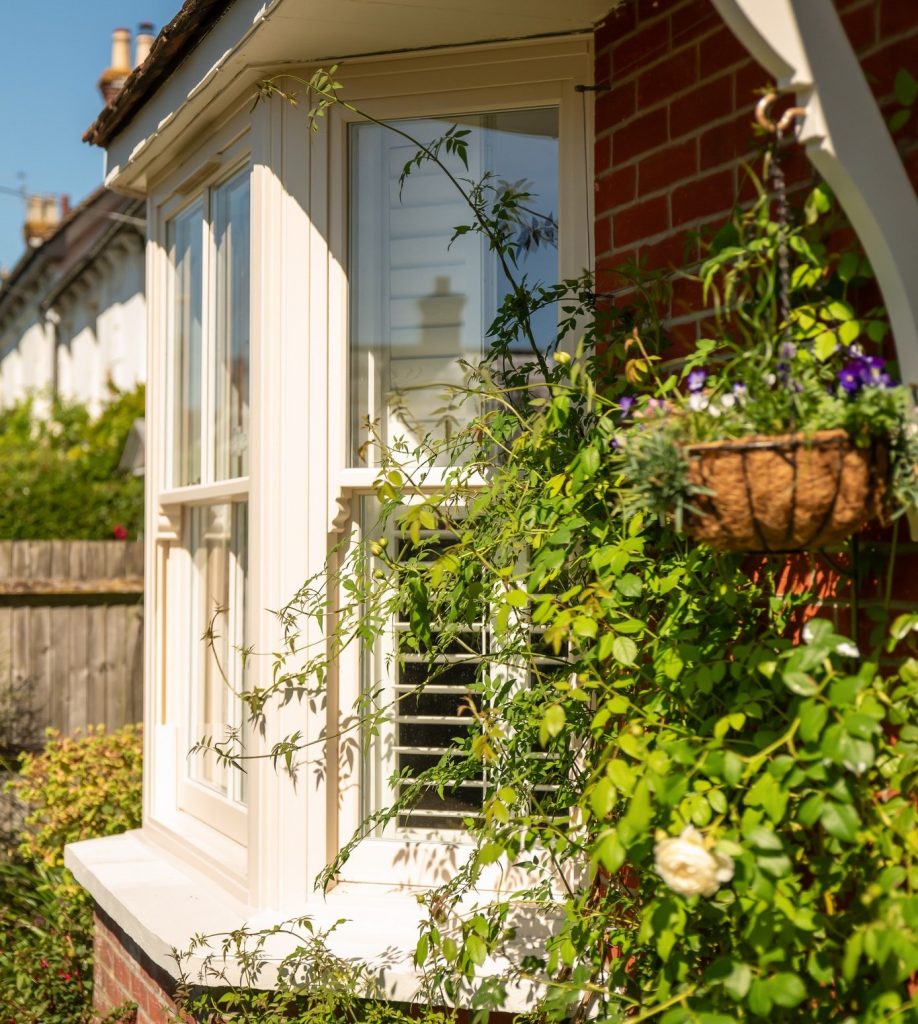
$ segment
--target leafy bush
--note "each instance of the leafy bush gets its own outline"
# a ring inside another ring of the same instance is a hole
[[[134,420],[144,416],[144,390],[142,386],[131,392],[113,392],[112,400],[94,420],[80,404],[55,402],[48,420],[35,415],[35,400],[30,398],[0,414],[0,492],[5,497],[0,509],[0,539],[110,539],[120,525],[119,535],[138,536],[143,526],[143,479],[119,473],[117,467]]]
[[[0,948],[0,1004],[17,1024],[90,1024],[92,1020],[92,901],[63,866],[63,848],[66,843],[120,832],[140,825],[141,728],[130,726],[108,734],[99,729],[82,738],[68,739],[50,731],[46,750],[41,754],[24,756],[21,778],[8,785],[29,807],[15,859],[0,860],[0,932],[4,940]],[[121,1019],[120,1011],[109,1018],[112,1024]]]
[[[114,834],[139,826],[139,810],[141,802],[141,726],[129,725],[110,733],[101,728],[91,728],[84,737],[70,738],[48,729],[46,747],[40,754],[23,754],[19,778],[10,787],[29,808],[18,849],[20,857],[27,862],[53,867],[63,865],[63,849],[66,844],[93,837]]]

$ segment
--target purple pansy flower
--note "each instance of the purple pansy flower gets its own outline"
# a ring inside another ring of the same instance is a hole
[[[700,392],[703,388],[707,379],[707,372],[702,369],[697,369],[690,372],[688,376],[688,390],[693,393]]]
[[[861,356],[850,360],[836,375],[841,389],[851,396],[856,393],[863,387],[869,386],[876,387],[890,387],[893,383],[889,374],[885,372],[885,361],[879,356]]]
[[[637,401],[633,396],[626,395],[619,399],[618,405],[623,416],[627,416]]]
[[[793,359],[797,352],[796,345],[788,341],[784,341],[780,347],[780,354],[784,360],[788,360]]]

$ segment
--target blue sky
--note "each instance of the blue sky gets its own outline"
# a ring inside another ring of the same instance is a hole
[[[18,172],[24,172],[28,191],[68,195],[75,204],[102,181],[103,151],[83,143],[80,137],[101,109],[102,103],[96,84],[101,71],[110,64],[112,29],[124,26],[135,32],[139,21],[152,21],[156,32],[179,11],[181,0],[1,0],[3,21],[0,31],[0,187],[19,188]],[[21,231],[24,209],[21,199],[0,192],[0,266],[11,266],[23,252]]]

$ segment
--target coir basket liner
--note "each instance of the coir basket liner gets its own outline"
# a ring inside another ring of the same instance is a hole
[[[807,435],[799,434],[749,437],[687,446],[690,483],[705,489],[691,499],[699,514],[689,514],[685,529],[695,539],[725,551],[793,551],[839,544],[871,518],[882,513],[887,477],[887,451],[882,441],[865,448],[855,447],[844,430],[826,430]]]

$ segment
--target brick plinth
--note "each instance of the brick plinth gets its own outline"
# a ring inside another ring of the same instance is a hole
[[[171,998],[175,984],[174,980],[160,968],[103,912],[97,908],[94,921],[94,1009],[102,1017],[127,1003],[136,1003],[136,1010],[123,1018],[124,1024],[166,1024],[174,1019],[175,1006]]]

